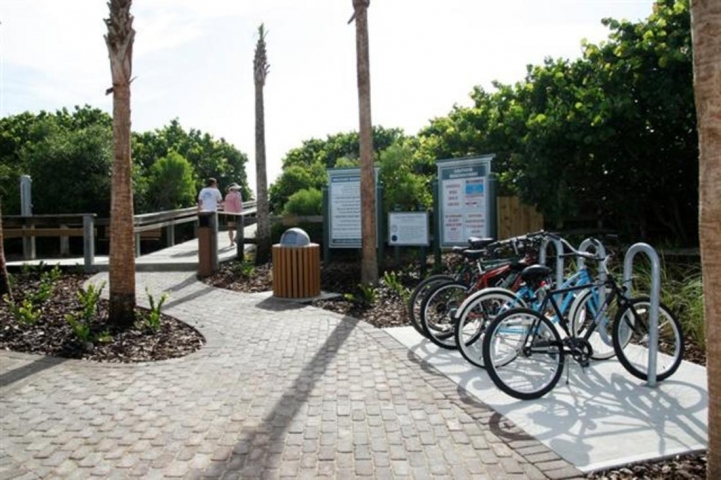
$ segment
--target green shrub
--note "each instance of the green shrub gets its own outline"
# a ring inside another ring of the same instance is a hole
[[[77,296],[82,308],[79,313],[69,313],[65,315],[65,319],[70,325],[76,337],[85,344],[93,340],[91,333],[91,323],[97,313],[97,308],[101,293],[105,286],[105,281],[98,287],[91,283],[86,290],[81,290],[77,292]]]
[[[404,302],[408,302],[411,293],[409,289],[402,284],[395,271],[390,272],[386,271],[383,276],[382,281],[385,285],[397,294]]]
[[[41,312],[40,308],[36,308],[32,300],[28,298],[26,298],[21,301],[19,307],[7,294],[3,296],[3,301],[5,302],[14,318],[20,325],[32,325],[36,323],[39,318]]]
[[[145,289],[150,305],[150,309],[143,319],[144,326],[154,333],[158,331],[160,327],[161,311],[163,305],[168,297],[168,293],[163,293],[156,305],[156,303],[154,298],[147,288]]]
[[[288,215],[309,216],[322,214],[322,202],[323,196],[320,190],[313,188],[309,188],[300,190],[290,196],[283,211],[284,214]]]

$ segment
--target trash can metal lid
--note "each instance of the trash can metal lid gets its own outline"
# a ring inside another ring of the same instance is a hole
[[[310,245],[310,239],[307,233],[303,230],[299,228],[290,228],[281,235],[280,242],[280,246],[288,246],[297,247],[306,246]]]

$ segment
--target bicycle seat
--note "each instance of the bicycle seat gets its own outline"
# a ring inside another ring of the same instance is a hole
[[[477,260],[481,258],[486,254],[485,250],[465,250],[461,253],[466,259],[471,260]]]
[[[495,242],[495,239],[486,237],[475,237],[473,236],[468,238],[468,242],[470,246],[470,248],[475,249],[481,249]]]
[[[547,277],[551,274],[552,270],[548,267],[540,264],[537,264],[524,268],[521,274],[521,278],[526,282],[530,284],[536,284],[541,280]]]
[[[520,261],[515,261],[510,264],[510,266],[511,270],[517,272],[522,271],[529,267],[529,265],[526,261],[522,260],[518,260]]]

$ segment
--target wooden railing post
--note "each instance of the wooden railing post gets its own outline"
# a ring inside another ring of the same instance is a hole
[[[68,256],[70,252],[69,245],[69,237],[67,236],[60,236],[60,255],[63,256]],[[61,224],[60,227],[61,229],[65,229],[69,227],[65,224]]]
[[[172,224],[166,227],[166,242],[168,247],[174,246],[175,244],[175,226],[176,225]]]
[[[93,270],[95,253],[94,222],[94,215],[88,214],[83,216],[83,240],[84,266],[87,273]]]
[[[36,244],[34,236],[30,235],[31,236],[23,236],[23,258],[27,260],[36,260]],[[31,220],[30,225],[26,225],[22,227],[23,230],[28,229],[32,230],[35,229],[35,225]],[[23,217],[26,219],[32,219],[32,215],[28,217]]]

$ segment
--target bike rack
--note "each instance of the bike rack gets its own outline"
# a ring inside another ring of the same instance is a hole
[[[561,255],[563,252],[563,243],[558,239],[554,239],[544,238],[540,247],[539,260],[539,264],[546,265],[546,251],[549,244],[553,244],[556,256],[556,282],[555,287],[560,288],[563,283],[564,273],[564,259]]]
[[[636,254],[643,253],[647,256],[651,263],[652,272],[651,273],[650,312],[649,339],[648,364],[648,374],[647,385],[654,388],[656,384],[657,357],[658,351],[658,319],[660,288],[660,262],[657,252],[649,245],[645,243],[636,243],[629,248],[624,258],[624,267],[623,280],[624,284],[630,283],[633,266],[633,260]]]
[[[588,253],[591,248],[598,257],[605,258],[606,254],[605,246],[598,239],[586,238],[580,245],[578,248],[579,251]],[[607,279],[607,276],[606,272],[599,269],[598,280],[601,285],[604,285]],[[605,288],[601,288],[599,292],[599,305],[605,305]],[[581,257],[577,257],[577,267],[579,270],[585,267],[585,258]]]

